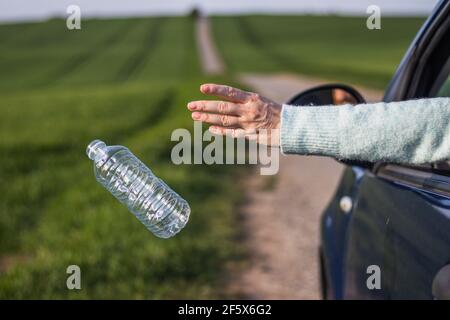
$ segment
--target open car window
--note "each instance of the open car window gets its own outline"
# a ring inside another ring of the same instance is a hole
[[[447,53],[447,58],[444,63],[442,63],[440,72],[438,72],[434,80],[430,90],[429,97],[450,97],[450,47]]]
[[[448,76],[446,80],[439,90],[437,95],[435,96],[440,97],[450,97],[450,76]]]
[[[410,89],[409,98],[419,98],[445,96],[449,96],[448,92],[450,69],[450,16],[447,16],[441,26],[434,32],[432,37],[427,42],[424,49],[421,53],[410,82]]]

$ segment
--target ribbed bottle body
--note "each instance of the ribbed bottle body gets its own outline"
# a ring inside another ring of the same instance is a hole
[[[96,179],[122,203],[153,233],[157,236],[163,238],[168,238],[179,232],[186,224],[189,218],[190,212],[190,208],[187,202],[176,193],[166,184],[162,180],[155,176],[151,170],[136,157],[125,147],[116,146],[109,147],[105,155],[94,160],[94,168]]]

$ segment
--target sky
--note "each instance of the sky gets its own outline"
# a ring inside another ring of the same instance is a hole
[[[270,13],[284,14],[289,13],[332,14],[355,15],[366,15],[366,10],[369,5],[379,5],[382,15],[428,15],[438,0],[0,0],[0,21],[42,20],[49,17],[66,16],[66,10],[69,5],[75,4],[81,8],[82,17],[104,17],[127,16],[157,15],[161,14],[168,15],[178,15],[186,13],[195,6],[201,8],[203,12],[210,14]]]

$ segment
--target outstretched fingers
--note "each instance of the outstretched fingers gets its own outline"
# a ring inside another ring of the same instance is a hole
[[[220,101],[194,101],[189,103],[187,107],[191,111],[193,111],[192,116],[194,120],[208,123],[225,127],[229,127],[231,126],[236,127],[240,127],[240,116],[241,110],[239,106],[235,104],[230,102]]]
[[[253,129],[234,128],[230,128],[214,125],[216,126],[213,126],[209,127],[209,131],[214,134],[230,136],[234,138],[245,138],[249,140],[255,140],[255,142],[258,138],[258,134],[257,130]]]
[[[229,101],[240,103],[244,103],[250,100],[252,95],[251,93],[235,88],[226,85],[210,84],[205,84],[201,85],[200,90],[203,94],[209,95],[216,96]]]
[[[230,102],[220,101],[210,101],[207,100],[203,101],[195,101],[189,102],[187,106],[190,111],[206,112],[211,113],[224,114],[233,115],[237,116],[241,114],[241,110],[240,106]]]
[[[218,126],[211,126],[210,128],[209,126],[209,131],[214,134],[221,135],[225,135],[230,136],[234,138],[244,138],[246,135],[246,133],[244,129],[238,128],[229,128]]]
[[[227,115],[214,114],[208,113],[193,112],[192,115],[193,120],[200,121],[216,125],[219,125],[225,127],[239,127],[240,125],[240,121],[239,117]]]

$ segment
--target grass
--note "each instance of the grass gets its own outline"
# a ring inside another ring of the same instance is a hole
[[[382,17],[382,30],[367,30],[365,17],[311,16],[240,16],[238,17],[215,17],[213,21],[214,36],[227,65],[232,73],[241,72],[289,72],[315,76],[335,81],[357,84],[382,89],[387,85],[403,55],[423,22],[425,18],[402,18]]]
[[[193,38],[193,21],[188,18],[149,18],[145,19],[92,20],[84,21],[82,31],[67,31],[64,20],[53,20],[43,23],[0,26],[0,89],[1,99],[0,136],[1,167],[0,191],[2,198],[0,213],[0,299],[24,298],[43,299],[129,298],[146,299],[171,298],[213,298],[222,296],[220,287],[225,264],[238,253],[234,240],[236,234],[234,209],[241,192],[234,182],[237,171],[226,166],[173,165],[170,158],[172,130],[181,127],[192,128],[192,122],[185,107],[187,101],[197,98],[198,85],[204,80],[201,75]],[[183,231],[173,239],[164,240],[154,237],[135,218],[95,181],[91,162],[85,155],[85,146],[96,137],[109,143],[126,145],[190,203],[192,210],[191,220]],[[82,291],[69,291],[66,287],[66,267],[72,264],[80,265],[82,275]]]

